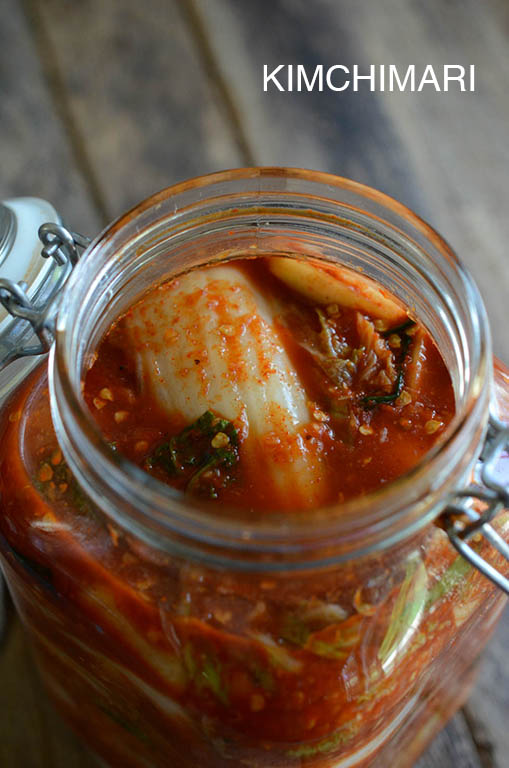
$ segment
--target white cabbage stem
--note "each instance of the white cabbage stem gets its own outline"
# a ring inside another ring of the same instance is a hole
[[[243,450],[255,476],[271,490],[268,496],[278,507],[309,506],[319,501],[323,480],[319,455],[320,441],[315,438],[306,440],[304,434],[311,420],[305,391],[278,336],[274,321],[280,309],[275,299],[265,297],[250,278],[238,267],[227,265],[192,272],[153,291],[127,313],[125,321],[137,358],[139,375],[144,387],[152,391],[160,404],[170,415],[178,414],[190,423],[209,410],[233,422],[239,431]]]
[[[271,271],[284,283],[308,299],[322,305],[330,305],[335,304],[357,310],[385,321],[390,325],[396,325],[407,317],[404,308],[395,301],[386,290],[367,277],[348,269],[330,264],[321,264],[304,260],[275,256],[268,259]]]

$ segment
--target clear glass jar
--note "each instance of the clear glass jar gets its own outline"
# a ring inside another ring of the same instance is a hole
[[[300,170],[246,169],[195,179],[157,194],[115,222],[93,242],[65,285],[57,317],[56,340],[49,359],[16,392],[2,412],[0,546],[2,567],[18,609],[31,638],[46,687],[60,710],[89,746],[110,765],[130,767],[317,766],[408,768],[466,697],[477,660],[505,604],[505,595],[454,550],[439,520],[446,502],[465,486],[475,467],[486,435],[490,402],[498,401],[500,419],[509,420],[509,373],[497,363],[494,372],[489,331],[478,291],[442,238],[407,209],[376,191],[336,177]],[[259,522],[243,510],[214,510],[163,485],[110,449],[84,404],[80,383],[102,334],[147,288],[197,266],[250,254],[310,255],[362,270],[400,297],[431,332],[451,372],[458,412],[442,440],[411,472],[378,491],[333,508]],[[507,575],[507,561],[478,533],[471,547]],[[502,509],[492,523],[494,531],[509,540],[509,514]],[[308,618],[320,614],[322,629],[309,632]],[[509,471],[503,458],[497,471],[507,487]]]

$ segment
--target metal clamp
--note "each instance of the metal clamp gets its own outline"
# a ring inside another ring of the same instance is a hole
[[[495,515],[504,509],[509,509],[509,487],[501,483],[496,472],[497,466],[504,453],[509,452],[509,426],[492,416],[489,423],[488,431],[474,482],[463,491],[458,492],[454,503],[449,504],[442,514],[445,521],[445,529],[453,545],[462,556],[502,590],[509,595],[509,579],[480,555],[475,550],[468,542],[473,537],[480,534],[507,560],[509,569],[509,545],[494,529],[490,523]]]
[[[17,349],[14,354],[4,361],[4,365],[19,357],[45,354],[50,348],[53,341],[53,329],[54,309],[52,301],[42,306],[36,306],[28,295],[28,285],[24,282],[15,283],[11,280],[0,278],[0,303],[12,317],[27,321],[31,326],[40,343],[33,346]],[[71,270],[76,264],[79,258],[81,250],[87,247],[91,240],[84,236],[70,231],[61,225],[52,223],[45,223],[39,228],[38,235],[43,244],[41,254],[42,258],[53,258],[60,267],[68,265]]]
[[[63,265],[68,261],[74,268],[79,258],[79,253],[78,248],[85,249],[90,244],[91,239],[85,236],[70,231],[61,225],[50,223],[45,223],[38,229],[38,235],[44,246],[41,252],[42,258],[48,258],[52,257],[59,265]]]

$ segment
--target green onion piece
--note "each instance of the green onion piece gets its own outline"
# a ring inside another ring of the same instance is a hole
[[[211,411],[206,411],[197,420],[186,427],[179,433],[173,436],[166,442],[160,444],[146,461],[147,468],[151,469],[157,466],[162,469],[170,476],[181,475],[187,472],[192,467],[195,471],[188,480],[186,490],[190,492],[199,490],[203,475],[209,470],[218,468],[231,469],[239,459],[238,450],[239,440],[237,431],[232,423],[228,420],[216,417]],[[212,444],[213,439],[219,432],[227,436],[228,440],[227,444],[216,448]],[[216,498],[218,493],[211,482],[209,490],[211,497]]]
[[[292,613],[290,613],[285,616],[281,630],[279,635],[286,641],[297,646],[304,646],[309,638],[310,631],[304,620],[299,615]]]
[[[405,577],[393,608],[388,628],[378,652],[378,657],[383,667],[391,665],[399,654],[408,650],[410,640],[413,636],[419,624],[426,605],[428,576],[424,564],[420,559],[412,558],[407,564]]]
[[[472,566],[460,554],[446,570],[438,582],[433,587],[429,593],[426,604],[426,609],[429,609],[433,604],[453,591],[472,571]]]
[[[228,696],[226,691],[222,684],[221,677],[221,668],[220,664],[216,659],[206,658],[201,669],[201,675],[204,687],[208,687],[223,704],[228,705]]]
[[[228,705],[229,700],[227,692],[222,682],[221,666],[218,660],[203,653],[197,658],[190,643],[187,643],[183,650],[183,660],[185,667],[190,679],[194,682],[199,691],[206,689],[211,691],[221,703]]]

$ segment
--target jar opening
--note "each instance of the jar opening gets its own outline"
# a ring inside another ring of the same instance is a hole
[[[92,243],[66,285],[57,321],[56,343],[50,358],[50,383],[54,428],[72,470],[93,501],[122,526],[163,548],[217,563],[234,562],[241,568],[303,567],[307,563],[324,565],[390,544],[420,528],[436,516],[445,497],[461,485],[477,456],[486,428],[491,381],[491,344],[485,311],[477,289],[446,243],[411,211],[382,193],[338,177],[296,169],[238,169],[192,180],[160,192],[117,220]],[[248,254],[259,255],[276,252],[291,257],[306,255],[360,270],[394,293],[430,331],[450,371],[456,395],[457,413],[447,432],[419,465],[381,489],[343,504],[294,515],[270,515],[270,522],[253,521],[246,511],[218,509],[179,494],[109,449],[81,396],[81,382],[98,342],[114,320],[152,286],[194,268]]]

